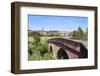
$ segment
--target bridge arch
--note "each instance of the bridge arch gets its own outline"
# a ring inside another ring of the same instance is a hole
[[[67,39],[59,38],[51,38],[53,39],[49,39],[48,42],[48,47],[50,48],[48,48],[50,52],[52,52],[54,57],[58,57],[58,59],[71,59],[84,58],[88,58],[88,50],[87,49],[82,43],[75,41]]]
[[[53,52],[52,46],[50,46],[50,52]]]
[[[64,49],[63,48],[59,48],[58,53],[57,51],[57,55],[58,59],[69,59],[68,55]]]

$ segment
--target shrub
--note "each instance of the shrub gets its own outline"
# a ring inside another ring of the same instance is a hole
[[[36,34],[35,33],[33,37],[35,41],[36,46],[37,45],[39,44],[41,39],[40,36],[41,35]]]
[[[36,50],[40,52],[42,56],[43,55],[47,52],[48,52],[48,48],[47,45],[39,45],[41,46],[37,46]]]

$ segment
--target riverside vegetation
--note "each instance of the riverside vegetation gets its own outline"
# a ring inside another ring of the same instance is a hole
[[[52,60],[57,59],[57,58],[53,56],[53,53],[48,51],[48,44],[47,43],[48,37],[44,37],[39,35],[40,34],[34,34],[34,36],[28,38],[31,38],[28,40],[32,40],[28,42],[28,53],[29,51],[28,56],[29,56],[28,59],[29,61],[34,60]]]

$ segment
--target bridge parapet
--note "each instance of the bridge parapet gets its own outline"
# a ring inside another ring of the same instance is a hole
[[[72,40],[61,38],[51,38],[53,39],[49,39],[48,42],[55,41],[57,41],[69,44],[75,46],[81,45],[80,44],[80,42],[77,42]]]
[[[51,43],[59,43],[69,47],[78,51],[81,50],[79,48],[81,43],[80,42],[76,42],[71,40],[60,38],[52,38],[54,39],[50,39],[49,38],[48,43],[50,42]]]

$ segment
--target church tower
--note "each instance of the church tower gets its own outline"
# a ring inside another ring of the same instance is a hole
[[[42,27],[42,35],[44,35],[44,27]]]

